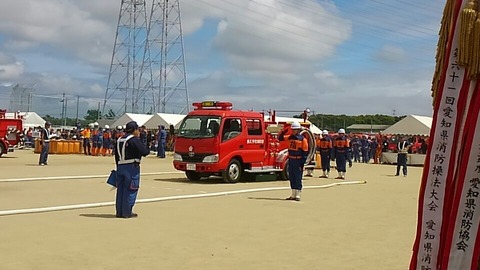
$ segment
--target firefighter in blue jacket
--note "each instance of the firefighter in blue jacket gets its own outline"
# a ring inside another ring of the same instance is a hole
[[[125,135],[124,135],[118,139],[116,145],[115,158],[117,170],[116,181],[117,192],[116,197],[116,217],[121,217],[126,218],[137,217],[137,214],[133,213],[132,209],[135,203],[140,183],[140,164],[142,156],[147,156],[150,151],[144,146],[139,137],[138,124],[134,121],[132,121],[126,124]]]
[[[345,130],[341,128],[338,132],[338,136],[335,140],[334,145],[334,157],[336,161],[337,170],[339,175],[335,178],[337,179],[345,179],[346,170],[346,166],[347,160],[350,168],[352,165],[352,161],[350,157],[350,144],[345,134]]]
[[[291,124],[292,134],[288,135],[284,135],[284,131],[279,133],[279,141],[289,141],[289,145],[288,150],[289,157],[288,172],[290,181],[290,185],[292,190],[292,195],[286,199],[291,200],[300,201],[301,192],[302,188],[302,179],[303,171],[306,160],[308,153],[308,144],[307,140],[304,136],[300,134],[302,127],[298,122],[294,122]]]

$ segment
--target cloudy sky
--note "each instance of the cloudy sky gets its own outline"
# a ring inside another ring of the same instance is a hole
[[[237,109],[303,111],[307,106],[316,113],[355,115],[359,114],[432,115],[430,90],[439,25],[445,1],[433,0],[243,0],[180,0],[189,101],[212,100],[232,101]],[[11,85],[17,83],[34,87],[32,110],[60,118],[62,109],[61,96],[66,93],[68,101],[68,114],[74,117],[76,112],[76,97],[79,96],[80,117],[88,108],[96,109],[99,103],[103,104],[112,54],[121,0],[1,0],[0,5],[0,108],[9,108]],[[149,7],[152,0],[146,0]]]

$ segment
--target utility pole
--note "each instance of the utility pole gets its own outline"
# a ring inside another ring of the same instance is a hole
[[[65,113],[65,117],[63,125],[66,126],[67,118],[67,106],[68,104],[67,97],[64,97],[64,101]]]
[[[76,110],[76,119],[75,124],[77,124],[79,119],[78,116],[79,118],[79,97],[81,96],[77,95],[77,99]]]
[[[65,123],[65,114],[66,116],[65,105],[66,101],[65,100],[65,93],[63,93],[62,98],[60,102],[62,102],[62,111],[61,113],[62,123]]]
[[[29,92],[28,97],[28,105],[27,112],[30,112],[31,108],[32,98],[32,92]]]

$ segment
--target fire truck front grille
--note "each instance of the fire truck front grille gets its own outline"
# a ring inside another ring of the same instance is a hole
[[[204,158],[205,157],[213,154],[194,154],[194,156],[190,156],[187,152],[187,154],[181,154],[183,162],[202,162]]]

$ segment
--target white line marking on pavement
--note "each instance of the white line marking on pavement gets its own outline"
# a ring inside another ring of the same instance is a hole
[[[209,197],[223,196],[246,193],[259,192],[264,191],[283,190],[287,190],[291,187],[274,187],[272,188],[263,188],[249,189],[230,191],[226,191],[210,193],[201,194],[185,195],[162,197],[146,199],[138,199],[135,203],[145,203],[178,200]],[[115,202],[101,202],[99,203],[94,203],[82,204],[59,206],[48,207],[38,208],[20,209],[8,210],[0,211],[0,216],[24,214],[58,211],[78,209],[91,208],[102,207],[107,206],[111,206],[115,204]],[[336,186],[343,185],[365,184],[367,181],[353,181],[347,182],[339,182],[326,185],[316,186],[304,186],[303,189],[317,189],[328,188]]]

